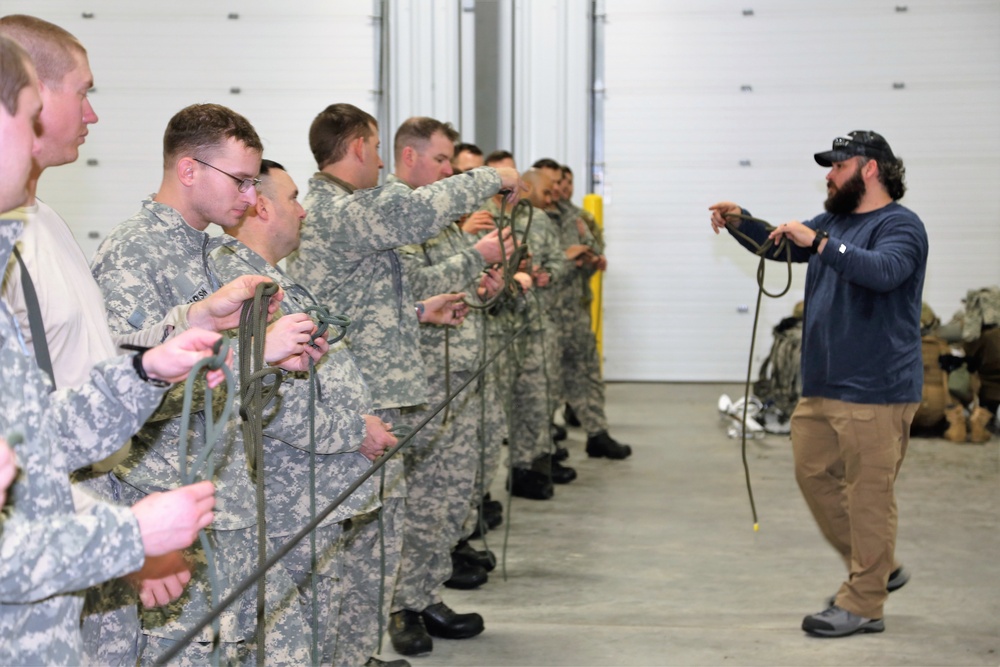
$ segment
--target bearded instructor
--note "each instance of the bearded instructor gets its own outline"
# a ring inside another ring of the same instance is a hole
[[[725,228],[749,250],[769,239],[790,241],[792,262],[807,262],[802,357],[802,396],[790,420],[797,483],[823,535],[844,560],[849,574],[826,609],[803,618],[802,629],[813,636],[836,637],[884,630],[883,607],[889,593],[905,584],[910,576],[895,558],[897,510],[893,486],[907,447],[910,425],[921,399],[923,373],[920,334],[920,311],[928,248],[925,227],[916,214],[898,203],[905,193],[903,164],[880,134],[870,131],[856,131],[834,139],[831,150],[815,154],[816,163],[829,168],[825,212],[805,222],[792,221],[771,229],[757,221],[737,218],[748,213],[734,202],[721,202],[710,207],[712,227],[716,234]],[[769,259],[785,259],[773,247],[767,254]]]

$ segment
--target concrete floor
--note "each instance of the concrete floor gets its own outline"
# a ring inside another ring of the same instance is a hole
[[[843,565],[818,532],[793,480],[791,448],[787,437],[771,436],[748,443],[748,455],[761,530],[754,532],[741,463],[739,441],[728,439],[714,408],[720,393],[741,394],[736,385],[609,384],[608,411],[614,437],[633,446],[633,456],[623,463],[588,459],[583,450],[584,434],[571,428],[568,464],[578,468],[579,480],[557,489],[556,498],[543,502],[515,499],[503,527],[488,534],[489,548],[501,553],[505,528],[510,525],[505,581],[499,567],[485,586],[475,591],[445,591],[445,601],[459,612],[477,611],[485,617],[486,633],[461,642],[436,639],[432,655],[409,659],[414,666],[641,665],[996,665],[1000,663],[1000,466],[997,439],[986,445],[955,445],[942,440],[914,439],[897,483],[900,523],[897,552],[914,577],[906,587],[894,593],[887,606],[885,633],[837,639],[813,639],[799,630],[802,616],[819,610],[844,578]],[[501,474],[492,496],[504,497]],[[395,658],[387,637],[383,658]]]

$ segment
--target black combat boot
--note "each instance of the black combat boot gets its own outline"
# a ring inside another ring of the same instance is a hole
[[[390,615],[389,630],[391,642],[395,651],[403,655],[412,656],[430,653],[433,647],[433,643],[426,627],[421,613],[410,610],[401,610]]]
[[[484,631],[484,622],[482,616],[477,613],[470,613],[460,614],[455,612],[444,603],[440,602],[426,608],[421,614],[423,621],[428,633],[433,636],[448,639],[462,639],[474,637]]]
[[[511,477],[508,481],[508,487],[514,496],[530,499],[541,500],[547,500],[551,498],[554,492],[552,483],[548,476],[536,471],[524,468],[513,468]]]
[[[452,551],[451,558],[453,567],[452,576],[443,584],[449,588],[464,590],[471,590],[480,587],[488,581],[488,575],[486,570],[479,565],[468,561]]]
[[[605,430],[601,432],[588,437],[586,445],[586,451],[589,457],[605,457],[611,459],[623,459],[627,458],[631,455],[632,451],[629,445],[619,443],[610,436]]]

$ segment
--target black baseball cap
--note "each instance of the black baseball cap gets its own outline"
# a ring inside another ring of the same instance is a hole
[[[833,140],[831,150],[815,154],[815,159],[818,164],[824,167],[831,167],[834,162],[840,162],[858,156],[883,160],[895,160],[895,156],[886,140],[878,133],[871,131],[852,131],[846,135],[838,137]]]

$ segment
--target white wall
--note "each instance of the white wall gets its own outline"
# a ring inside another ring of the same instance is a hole
[[[206,102],[222,103],[245,115],[254,124],[264,143],[266,156],[284,164],[302,189],[315,168],[307,140],[308,127],[317,113],[333,102],[349,102],[375,113],[376,76],[373,56],[375,29],[371,19],[371,3],[348,0],[297,0],[294,13],[285,4],[256,0],[210,3],[187,0],[158,3],[91,0],[70,3],[63,0],[2,0],[2,14],[27,13],[52,21],[76,35],[88,50],[96,90],[89,96],[100,120],[92,129],[76,163],[48,170],[40,180],[39,195],[65,217],[89,257],[106,233],[137,211],[140,201],[159,186],[162,170],[162,133],[171,115],[188,104]]]
[[[740,1],[614,0],[607,2],[606,217],[609,269],[605,283],[605,369],[608,379],[673,380],[733,380],[745,374],[754,300],[756,259],[730,239],[711,235],[706,207],[721,199],[733,200],[774,223],[811,217],[822,211],[825,170],[814,163],[812,153],[828,149],[834,136],[856,129],[876,129],[905,161],[910,192],[902,202],[920,215],[928,229],[931,249],[924,297],[945,319],[958,308],[967,289],[1000,282],[1000,215],[996,188],[1000,175],[1000,3],[985,0],[905,2],[846,0],[833,4],[795,0]],[[765,304],[757,364],[770,346],[769,328],[788,313],[801,295],[804,267],[797,267],[792,295]],[[784,266],[769,265],[769,285],[782,283]],[[739,305],[750,305],[751,314],[738,313]]]

